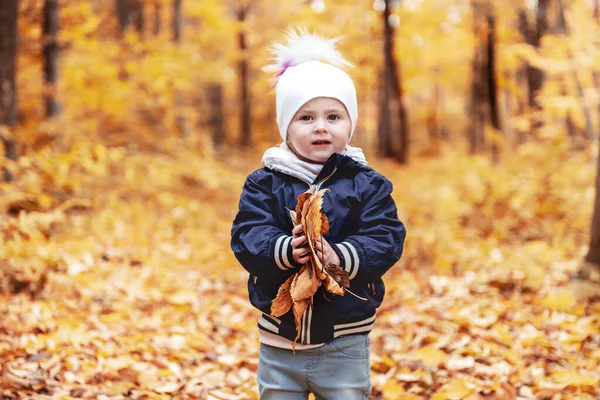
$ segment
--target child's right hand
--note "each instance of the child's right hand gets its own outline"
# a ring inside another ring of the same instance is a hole
[[[304,265],[309,261],[309,257],[310,251],[306,236],[305,236],[302,225],[298,224],[293,228],[292,233],[293,237],[294,237],[291,241],[291,245],[293,249],[292,253],[294,261],[299,264]]]

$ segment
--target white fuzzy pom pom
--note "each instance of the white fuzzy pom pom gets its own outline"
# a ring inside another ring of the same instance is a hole
[[[308,61],[320,61],[328,63],[338,67],[349,66],[353,66],[345,60],[340,52],[336,49],[336,45],[341,38],[326,39],[316,34],[311,34],[300,28],[298,32],[291,28],[287,34],[287,41],[285,44],[279,43],[274,44],[272,48],[273,58],[274,63],[263,68],[264,71],[269,71],[278,72],[276,78],[283,74],[288,67],[295,66]]]

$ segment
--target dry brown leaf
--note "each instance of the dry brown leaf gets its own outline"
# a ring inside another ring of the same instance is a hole
[[[295,278],[292,282],[291,287],[291,297],[294,302],[297,302],[311,297],[316,291],[319,285],[318,281],[314,279],[314,275],[311,270],[310,266],[308,265],[303,266],[299,272],[295,274]]]
[[[271,316],[278,317],[283,315],[288,312],[291,308],[293,304],[291,293],[291,286],[294,279],[296,275],[291,275],[279,289],[276,297],[273,301],[271,307]]]
[[[297,204],[295,209],[296,215],[296,219],[297,221],[301,221],[302,216],[303,212],[303,207],[305,206],[305,202],[314,194],[314,189],[311,188],[306,192],[298,196],[297,200]]]

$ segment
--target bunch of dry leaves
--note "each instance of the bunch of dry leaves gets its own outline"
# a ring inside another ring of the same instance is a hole
[[[284,315],[292,308],[298,333],[293,344],[293,349],[300,335],[300,325],[302,316],[312,301],[313,296],[321,285],[326,291],[338,295],[343,295],[350,285],[348,273],[336,265],[324,262],[317,256],[316,244],[329,230],[329,224],[326,214],[322,211],[323,197],[328,190],[324,189],[317,191],[313,187],[299,196],[295,211],[290,209],[290,216],[294,225],[301,224],[305,233],[309,247],[309,260],[299,271],[288,278],[281,286],[271,308],[271,316],[278,317]]]

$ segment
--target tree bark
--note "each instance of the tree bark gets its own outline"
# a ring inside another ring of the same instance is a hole
[[[144,29],[145,25],[144,10],[144,4],[143,0],[133,0],[132,8],[133,20],[134,26],[138,35],[140,39],[144,39]]]
[[[408,163],[409,137],[408,114],[404,102],[404,90],[402,85],[400,64],[394,56],[394,31],[388,20],[391,13],[390,0],[386,0],[382,16],[382,20],[384,28],[383,41],[384,63],[381,84],[378,133],[378,148],[381,156],[394,158],[401,163]],[[398,137],[393,133],[398,132]]]
[[[118,19],[118,29],[119,27],[118,34],[119,38],[123,38],[125,34],[130,23],[130,0],[116,0],[115,6]]]
[[[5,125],[11,127],[17,125],[17,103],[16,80],[16,68],[17,38],[18,32],[17,28],[18,10],[19,3],[18,0],[2,0],[0,3],[0,125]],[[17,150],[15,141],[11,136],[3,134],[0,130],[0,137],[5,149],[5,154],[8,159],[13,160],[17,160]],[[8,181],[12,179],[12,175],[6,167],[4,170],[4,179]]]
[[[174,88],[174,106],[176,111],[175,122],[180,137],[185,138],[188,136],[189,132],[187,121],[184,114],[180,111],[185,105],[185,101],[178,88]],[[172,33],[173,35],[172,39],[175,44],[180,44],[182,37],[181,33],[182,27],[182,0],[174,0],[173,5]]]
[[[46,118],[51,118],[60,114],[60,106],[56,96],[56,84],[58,80],[58,68],[59,50],[58,41],[59,19],[59,7],[58,0],[45,0],[44,7],[43,31],[44,37],[43,53],[44,59],[44,81],[46,85],[44,93],[44,99],[46,114]]]
[[[154,36],[158,36],[160,34],[161,26],[161,4],[157,1],[154,5],[154,13],[153,28],[153,32]]]
[[[240,102],[241,111],[240,116],[240,136],[242,146],[250,146],[252,143],[251,120],[249,81],[249,70],[247,50],[246,35],[244,26],[249,10],[249,4],[239,4],[237,10],[237,20],[241,28],[238,34],[238,45],[241,56],[238,67]]]
[[[488,92],[489,97],[488,102],[490,109],[490,122],[496,133],[497,134],[501,133],[497,84],[496,61],[496,27],[494,11],[490,4],[488,11],[488,15],[487,19],[488,23],[487,48]],[[495,164],[499,161],[499,147],[497,137],[492,142],[491,147],[492,159]]]
[[[593,214],[591,222],[591,234],[589,250],[585,258],[585,260],[594,265],[596,271],[600,271],[600,155],[597,155],[597,170],[595,183],[596,185],[596,194]],[[596,0],[594,4],[595,6],[594,11],[596,18],[600,18],[600,1]],[[595,85],[597,89],[600,89],[600,75],[594,71],[593,76]],[[564,12],[562,8],[562,4],[560,4],[561,20],[564,21]],[[600,103],[597,110],[600,116]]]
[[[173,18],[172,22],[173,36],[173,41],[177,43],[181,42],[182,20],[182,0],[174,0],[173,5]]]
[[[213,129],[213,145],[218,148],[223,144],[224,140],[223,96],[222,85],[218,83],[214,83],[209,86],[209,91],[211,114],[211,119],[210,123]]]
[[[537,49],[540,47],[541,39],[548,31],[548,11],[550,0],[539,0],[536,13],[536,19],[535,28],[531,27],[527,19],[526,12],[523,10],[520,15],[521,28],[521,32],[524,37],[526,43]],[[539,91],[542,87],[545,77],[543,71],[527,63],[526,67],[528,84],[528,104],[530,108],[541,109],[535,99]]]
[[[474,1],[472,3],[474,35],[476,39],[475,52],[473,59],[472,66],[471,100],[470,105],[471,123],[468,130],[469,148],[470,155],[485,150],[485,126],[488,119],[489,109],[488,105],[489,99],[488,91],[489,89],[488,81],[487,54],[487,20],[485,7]]]

